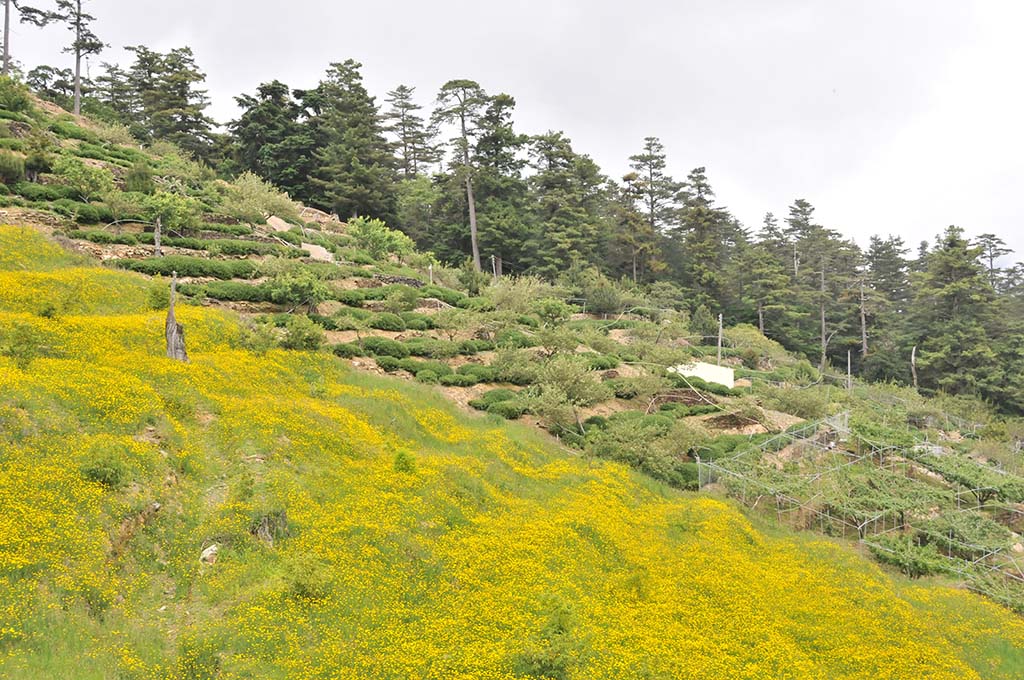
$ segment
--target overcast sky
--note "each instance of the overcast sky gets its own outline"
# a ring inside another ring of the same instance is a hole
[[[223,122],[236,116],[233,97],[275,77],[296,88],[314,85],[330,62],[353,58],[363,63],[366,86],[379,100],[399,82],[415,87],[422,104],[429,104],[440,85],[451,78],[473,78],[490,93],[507,92],[517,99],[516,125],[527,134],[561,129],[611,176],[622,176],[646,135],[661,137],[672,174],[681,179],[695,166],[704,166],[720,201],[749,227],[758,228],[767,210],[783,217],[794,198],[807,198],[817,209],[818,221],[866,244],[869,234],[900,234],[912,247],[955,223],[972,235],[993,231],[1024,253],[1024,92],[1022,88],[1024,1],[862,0],[509,1],[355,2],[316,0],[88,0],[99,36],[112,46],[94,61],[130,61],[122,46],[142,43],[158,51],[189,44],[207,75],[213,116]],[[71,62],[58,52],[64,32],[16,26],[11,46],[24,65]]]

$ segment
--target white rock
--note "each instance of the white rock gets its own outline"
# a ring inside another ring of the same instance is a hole
[[[200,561],[205,564],[214,564],[217,559],[218,548],[217,544],[212,544],[212,545],[203,550],[200,557]]]

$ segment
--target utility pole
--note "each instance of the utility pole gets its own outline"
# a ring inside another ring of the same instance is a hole
[[[490,257],[492,269],[492,279],[496,282],[498,278],[496,257],[493,253]]]
[[[821,357],[819,370],[824,371],[827,361],[827,346],[828,342],[827,335],[825,298],[826,292],[824,262],[822,262],[822,268],[820,272],[820,296],[819,309],[820,313]]]
[[[852,390],[853,383],[852,380],[852,351],[848,348],[847,365],[847,389]]]
[[[868,352],[868,340],[866,324],[866,301],[864,281],[862,277],[860,284],[860,311],[861,333],[861,352],[862,358],[867,356]]]
[[[7,77],[10,73],[10,51],[9,47],[10,39],[10,20],[12,0],[5,0],[4,32],[3,43],[3,76]]]
[[[721,367],[722,359],[723,329],[723,314],[718,314],[718,329],[717,352],[717,365]]]

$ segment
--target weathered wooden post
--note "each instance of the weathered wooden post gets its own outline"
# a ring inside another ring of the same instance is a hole
[[[184,362],[189,362],[185,344],[184,331],[182,325],[177,322],[175,316],[175,303],[177,279],[176,270],[172,275],[172,279],[170,291],[170,301],[166,321],[165,329],[167,357],[173,359]]]

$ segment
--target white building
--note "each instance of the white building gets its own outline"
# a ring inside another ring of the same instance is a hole
[[[669,371],[677,373],[686,377],[696,377],[710,383],[716,383],[721,384],[731,389],[735,387],[735,376],[734,369],[730,367],[720,366],[703,362],[694,362],[689,364],[672,367]]]

